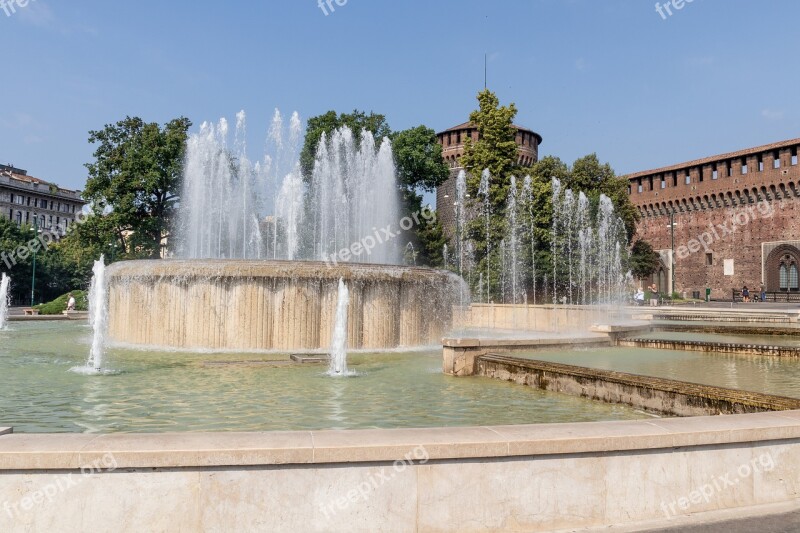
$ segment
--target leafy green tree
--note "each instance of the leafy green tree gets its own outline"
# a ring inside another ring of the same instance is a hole
[[[637,240],[633,245],[631,249],[630,260],[630,268],[635,279],[643,279],[647,278],[657,271],[660,265],[660,256],[649,243],[643,240]]]
[[[518,148],[516,142],[516,131],[512,123],[518,111],[514,103],[507,106],[500,106],[498,97],[490,90],[483,90],[478,95],[479,108],[470,114],[470,121],[476,126],[479,136],[477,142],[468,137],[464,144],[464,153],[460,161],[468,175],[467,190],[474,199],[477,195],[482,172],[488,169],[493,179],[490,185],[490,199],[495,212],[500,216],[507,196],[510,178],[518,169]]]
[[[414,249],[415,258],[406,257],[407,261],[414,261],[418,265],[441,266],[443,262],[441,249],[446,242],[439,222],[419,216],[422,210],[422,192],[432,192],[449,177],[449,170],[442,157],[442,151],[434,130],[422,125],[398,132],[392,132],[383,115],[355,110],[349,114],[338,114],[334,111],[309,119],[301,159],[304,178],[308,183],[311,176],[318,145],[323,133],[330,134],[336,129],[345,126],[351,128],[359,140],[362,130],[371,131],[377,140],[387,136],[392,142],[400,196],[402,203],[401,217],[417,214],[418,224],[414,225],[413,232],[404,238],[404,242],[410,242]]]
[[[618,178],[609,163],[600,163],[597,155],[593,153],[575,161],[565,183],[567,188],[577,191],[582,191],[596,202],[600,194],[604,194],[611,199],[614,205],[616,214],[622,219],[626,228],[628,239],[632,238],[635,232],[636,223],[640,217],[638,211],[632,203],[627,192],[628,184],[624,178]]]
[[[183,117],[171,121],[162,127],[156,123],[147,123],[137,117],[127,117],[115,124],[106,125],[104,129],[90,132],[89,142],[97,145],[94,155],[95,161],[86,165],[89,175],[84,194],[96,215],[104,217],[104,223],[111,226],[121,254],[127,257],[160,258],[162,240],[168,236],[180,190],[187,135],[191,122]]]
[[[338,113],[332,110],[324,114],[310,118],[307,123],[304,143],[300,157],[300,162],[303,175],[306,182],[310,181],[314,166],[315,158],[319,142],[323,133],[329,135],[337,129],[346,126],[350,128],[359,142],[363,130],[371,131],[377,141],[390,136],[391,130],[384,115],[364,112],[356,109],[351,113]]]
[[[486,199],[478,194],[482,175],[485,170],[489,171],[491,176],[488,193],[488,201],[491,213],[487,229],[486,218],[482,216],[476,217],[467,225],[466,232],[475,245],[476,268],[481,272],[486,272],[489,279],[485,280],[494,294],[500,287],[499,278],[502,259],[500,243],[506,234],[507,222],[505,215],[505,205],[509,190],[512,175],[518,170],[518,147],[516,143],[516,131],[512,124],[518,110],[515,105],[501,106],[498,97],[490,90],[482,90],[477,97],[479,108],[470,114],[470,121],[476,128],[479,135],[477,140],[466,138],[461,164],[467,172],[467,192],[473,200],[471,206],[467,209],[482,210]]]
[[[30,304],[33,269],[33,249],[36,249],[35,303],[45,301],[67,291],[85,287],[90,279],[63,260],[56,243],[50,244],[50,239],[39,238],[31,225],[19,225],[0,216],[0,272],[5,273],[12,278],[11,292],[12,300]]]

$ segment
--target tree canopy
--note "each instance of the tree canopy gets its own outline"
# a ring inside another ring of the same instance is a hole
[[[160,257],[162,241],[169,233],[182,181],[182,170],[188,130],[192,122],[183,117],[170,121],[162,127],[156,123],[147,123],[137,117],[128,117],[114,124],[106,125],[104,129],[90,132],[89,142],[97,145],[94,154],[95,161],[85,165],[89,172],[84,194],[95,214],[104,216],[104,225],[108,225],[122,253],[137,257]]]
[[[304,179],[308,182],[311,178],[319,142],[323,133],[329,135],[337,129],[346,126],[352,130],[357,140],[360,140],[360,136],[363,130],[370,131],[377,140],[391,136],[391,130],[384,115],[364,112],[356,109],[351,113],[344,113],[338,114],[333,110],[309,119],[307,123],[304,144],[300,156],[300,164]]]

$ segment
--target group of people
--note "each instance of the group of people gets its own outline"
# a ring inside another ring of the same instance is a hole
[[[650,294],[650,298],[649,302],[651,307],[657,307],[659,304],[659,293],[657,285],[653,283],[653,285],[646,287]],[[645,297],[645,293],[642,287],[639,287],[637,291],[634,296],[635,303],[640,306],[644,305]]]
[[[751,296],[751,292],[745,284],[742,289],[741,293],[743,302],[747,303],[754,301],[760,301],[762,302],[766,301],[766,290],[764,285],[761,285],[760,290],[760,294],[757,294],[755,297]]]

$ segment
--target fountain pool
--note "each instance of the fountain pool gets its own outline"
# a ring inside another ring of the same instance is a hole
[[[169,351],[145,351],[109,346],[106,351],[107,374],[96,376],[78,375],[68,370],[85,362],[92,336],[90,327],[69,322],[17,322],[0,333],[0,411],[4,423],[14,427],[17,433],[103,432],[248,431],[413,427],[468,426],[648,418],[645,414],[624,406],[615,406],[540,391],[488,379],[455,380],[441,373],[441,350],[434,348],[412,352],[349,353],[348,366],[359,374],[349,379],[330,379],[326,365],[290,364],[288,354],[196,353]]]

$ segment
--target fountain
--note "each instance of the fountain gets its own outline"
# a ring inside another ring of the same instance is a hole
[[[109,304],[109,339],[124,343],[177,348],[227,350],[326,350],[333,333],[339,280],[347,284],[350,293],[347,344],[354,349],[384,349],[435,344],[452,324],[453,306],[458,304],[464,282],[451,273],[401,265],[404,251],[394,164],[390,140],[377,141],[367,130],[357,136],[345,126],[321,137],[311,176],[302,176],[296,157],[301,131],[299,115],[293,114],[287,136],[280,113],[276,111],[269,134],[267,156],[252,164],[245,144],[246,116],[239,112],[232,149],[228,146],[228,122],[223,119],[216,125],[206,123],[188,139],[181,207],[175,234],[179,259],[163,261],[135,261],[113,264],[108,268]]]
[[[108,319],[106,275],[106,268],[103,255],[94,263],[92,280],[89,295],[89,322],[93,331],[92,342],[87,367],[97,372],[101,371],[103,364],[103,360]]]
[[[348,376],[347,363],[347,337],[349,294],[348,289],[343,279],[339,279],[338,294],[334,327],[331,343],[329,375],[336,376]]]
[[[10,279],[4,272],[0,276],[0,329],[3,329],[7,320],[8,315],[9,299]]]

